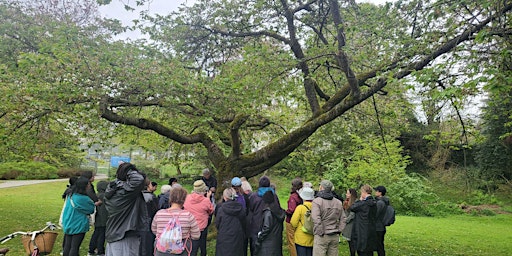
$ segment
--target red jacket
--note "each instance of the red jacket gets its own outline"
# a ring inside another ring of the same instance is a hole
[[[292,192],[288,200],[288,209],[284,212],[286,212],[286,222],[289,223],[290,223],[291,218],[295,210],[298,205],[302,204],[303,201],[302,200],[297,192]]]

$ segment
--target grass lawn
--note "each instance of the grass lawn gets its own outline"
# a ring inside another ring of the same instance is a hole
[[[463,215],[440,218],[397,216],[397,221],[393,226],[389,227],[386,236],[386,247],[389,255],[509,255],[512,251],[512,214],[479,217]],[[30,231],[42,228],[48,220],[57,224],[63,202],[61,195],[66,186],[67,182],[53,182],[49,183],[12,188],[0,189],[0,238],[15,231]],[[16,256],[25,254],[20,238],[17,237],[0,246],[1,247],[8,247],[12,250],[8,255]],[[288,195],[287,185],[278,184],[281,205],[285,206]],[[51,255],[59,255],[63,235],[60,233]],[[86,255],[88,243],[93,231],[89,231],[81,247],[81,255]],[[348,255],[347,243],[341,242],[339,255]],[[211,240],[209,244],[209,255],[213,255],[215,241]],[[285,248],[283,254],[288,255]],[[252,183],[255,188],[256,183]]]

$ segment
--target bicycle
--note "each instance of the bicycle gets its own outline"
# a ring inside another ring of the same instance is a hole
[[[25,249],[29,255],[34,256],[40,256],[46,253],[50,253],[53,247],[56,237],[58,233],[52,232],[44,232],[47,230],[55,230],[59,227],[57,225],[50,222],[47,222],[45,227],[41,230],[25,232],[19,231],[10,234],[1,238],[0,240],[0,244],[3,244],[18,235],[22,235],[22,241]],[[10,250],[3,247],[3,256]],[[34,249],[31,249],[31,244]],[[41,247],[36,244],[39,243]],[[24,239],[26,242],[23,241]]]

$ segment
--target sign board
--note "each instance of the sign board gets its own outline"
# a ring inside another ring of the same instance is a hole
[[[111,156],[110,166],[116,168],[121,164],[119,163],[126,162],[130,162],[130,157],[116,156]]]

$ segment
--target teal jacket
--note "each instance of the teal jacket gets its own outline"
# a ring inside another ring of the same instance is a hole
[[[64,234],[71,235],[83,233],[89,231],[89,222],[88,215],[93,213],[95,208],[94,202],[90,198],[89,196],[75,193],[70,196],[67,196],[62,218],[62,223]]]

